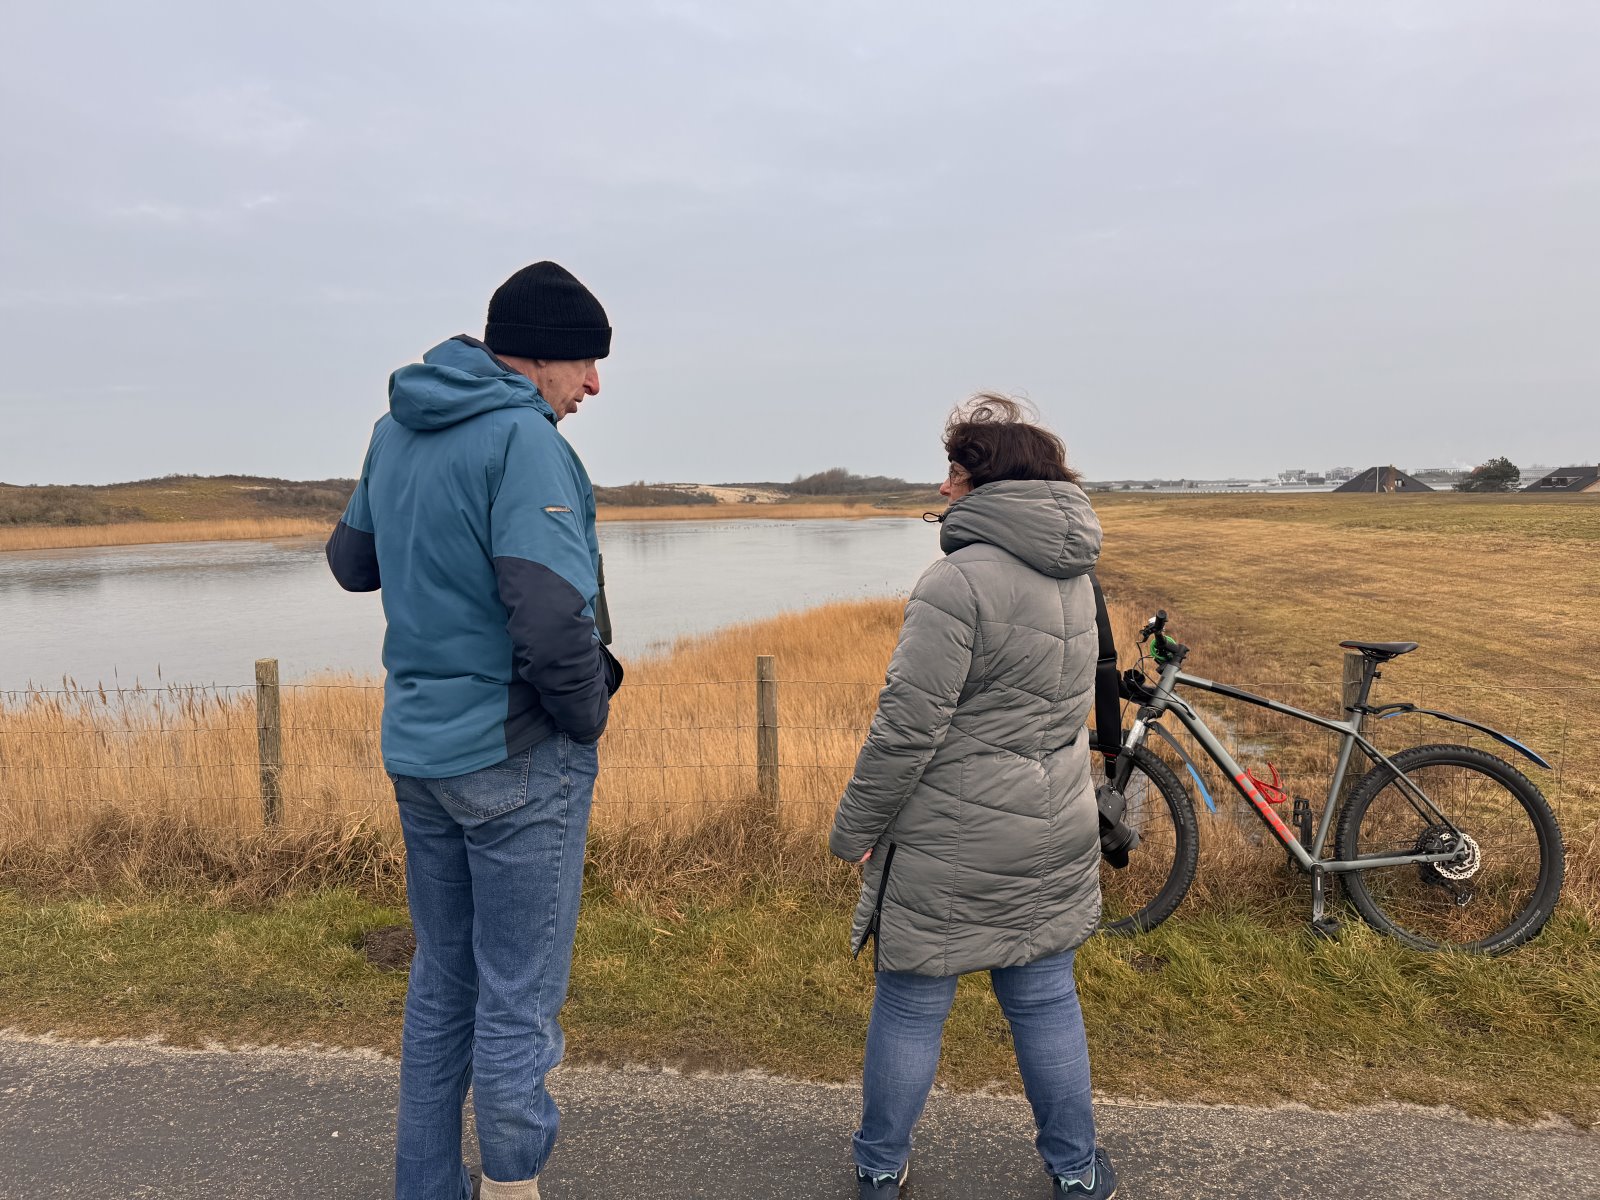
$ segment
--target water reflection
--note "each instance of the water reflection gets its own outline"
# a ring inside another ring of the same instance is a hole
[[[67,675],[81,683],[248,683],[256,657],[278,657],[286,679],[328,669],[379,672],[383,614],[378,596],[344,594],[328,575],[318,540],[292,540],[0,553],[0,689],[55,684]],[[913,520],[773,521],[614,522],[600,527],[619,654],[634,656],[664,647],[674,638],[821,602],[905,592],[937,553],[937,529]]]

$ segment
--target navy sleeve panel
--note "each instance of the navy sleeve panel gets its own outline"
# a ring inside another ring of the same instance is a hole
[[[586,598],[562,575],[543,564],[504,555],[493,560],[500,599],[509,613],[508,626],[517,674],[538,691],[541,705],[560,729],[579,742],[593,742],[603,733],[608,718],[610,672],[603,658]]]
[[[381,585],[374,533],[352,527],[341,518],[327,543],[325,552],[332,574],[343,589],[353,592],[368,592],[378,590]]]

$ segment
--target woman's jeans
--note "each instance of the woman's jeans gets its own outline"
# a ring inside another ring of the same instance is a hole
[[[1095,1137],[1086,1036],[1073,973],[1073,950],[1022,966],[991,970],[994,991],[1010,1026],[1022,1079],[1038,1130],[1036,1145],[1051,1176],[1082,1176],[1093,1163]],[[897,1173],[910,1156],[912,1128],[921,1115],[935,1076],[944,1025],[956,993],[958,978],[879,971],[866,1048],[862,1125],[853,1140],[855,1162],[864,1171],[878,1175]]]
[[[464,1098],[471,1084],[484,1172],[491,1179],[509,1182],[533,1178],[543,1168],[557,1135],[558,1112],[544,1085],[545,1074],[561,1060],[565,1042],[556,1018],[566,996],[581,890],[585,843],[597,763],[597,748],[558,733],[499,764],[458,777],[437,780],[393,776],[407,853],[408,901],[417,943],[405,1004],[396,1157],[396,1200],[466,1200],[470,1192],[461,1146]]]

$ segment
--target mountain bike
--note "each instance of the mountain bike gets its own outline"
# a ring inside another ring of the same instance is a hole
[[[1166,633],[1167,613],[1161,610],[1139,631],[1140,661],[1120,677],[1122,697],[1137,704],[1137,718],[1108,758],[1109,784],[1126,802],[1125,823],[1140,835],[1126,870],[1102,864],[1103,930],[1119,935],[1148,931],[1175,912],[1196,877],[1199,837],[1193,801],[1176,771],[1146,743],[1157,735],[1175,752],[1212,812],[1216,806],[1189,753],[1160,723],[1169,714],[1181,724],[1287,852],[1292,863],[1310,877],[1312,932],[1336,937],[1339,924],[1328,911],[1328,880],[1336,875],[1360,916],[1373,927],[1414,948],[1495,954],[1508,951],[1532,939],[1549,920],[1559,897],[1564,875],[1564,850],[1556,816],[1537,786],[1508,761],[1473,746],[1427,743],[1386,755],[1364,733],[1365,722],[1419,715],[1467,726],[1495,740],[1548,771],[1551,764],[1518,740],[1479,722],[1407,702],[1370,706],[1367,701],[1381,665],[1419,648],[1417,642],[1340,642],[1363,656],[1362,682],[1337,720],[1182,671],[1190,650]],[[1274,768],[1270,782],[1242,768],[1191,705],[1176,694],[1179,689],[1197,690],[1273,711],[1339,736],[1339,752],[1319,818],[1305,798],[1287,796]],[[1357,751],[1371,764],[1339,805]],[[1160,671],[1153,683],[1146,669],[1147,661]],[[1288,821],[1277,810],[1289,806]]]

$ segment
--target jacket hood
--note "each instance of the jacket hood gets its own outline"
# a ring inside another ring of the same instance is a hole
[[[554,423],[555,415],[536,387],[527,378],[503,366],[480,341],[462,336],[447,341],[425,353],[422,363],[404,366],[391,375],[389,389],[390,411],[396,423],[415,430],[440,430],[486,412],[513,407],[534,407]]]
[[[940,545],[945,554],[974,543],[993,545],[1012,554],[1046,576],[1061,579],[1084,575],[1096,567],[1102,540],[1101,526],[1085,493],[1075,484],[1052,481],[1012,481],[990,483],[972,491],[948,509],[942,521]]]

